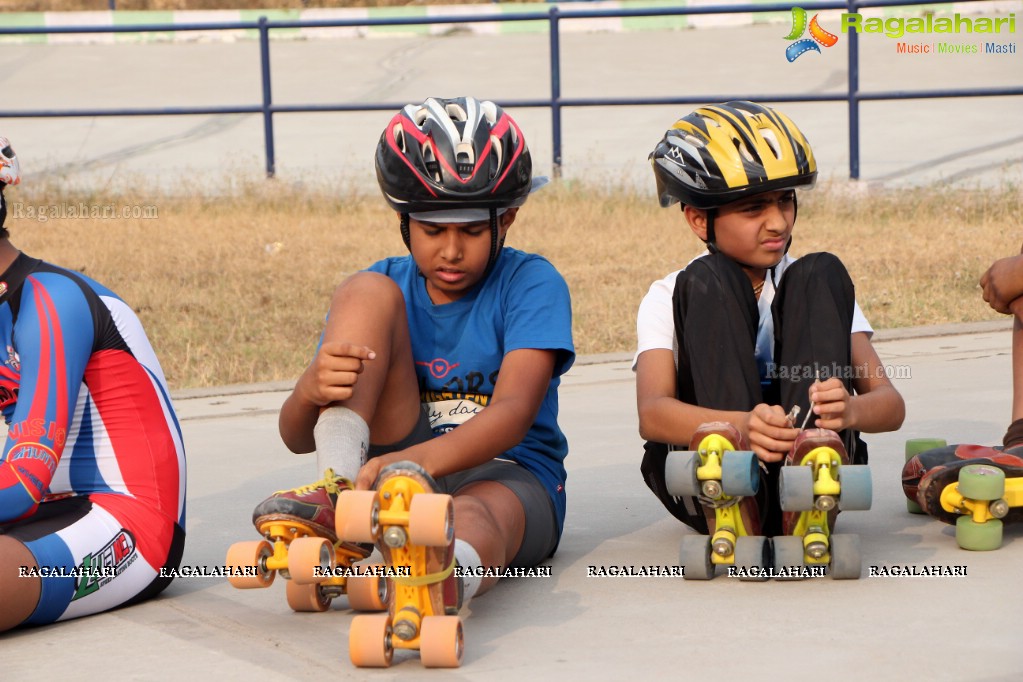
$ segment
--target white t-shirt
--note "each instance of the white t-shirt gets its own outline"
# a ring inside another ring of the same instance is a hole
[[[675,336],[673,308],[673,294],[680,269],[654,282],[640,304],[637,319],[638,348],[632,366],[634,372],[639,355],[647,350],[658,349],[672,350],[677,363],[677,340]],[[779,281],[788,267],[798,259],[786,254],[774,270],[774,279],[769,275],[766,279],[758,301],[759,321],[755,353],[760,374],[764,376],[766,365],[773,361],[774,345],[774,328],[771,307],[775,294],[775,281]],[[864,332],[871,336],[873,330],[858,305],[854,304],[851,333]],[[710,254],[705,252],[691,261],[686,267],[694,261]]]

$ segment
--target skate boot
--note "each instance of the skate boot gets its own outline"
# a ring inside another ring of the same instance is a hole
[[[758,460],[746,441],[734,426],[725,422],[710,422],[700,426],[691,439],[690,450],[669,452],[665,464],[665,481],[668,492],[677,497],[695,497],[703,509],[710,535],[687,535],[682,538],[680,560],[686,579],[712,579],[717,565],[734,567],[733,573],[742,580],[764,580],[770,564],[770,548],[766,538],[761,536],[760,516],[755,497],[760,483]]]
[[[861,559],[858,536],[854,534],[834,534],[833,530],[839,510],[867,510],[872,504],[872,485],[868,465],[850,465],[848,455],[838,434],[830,430],[814,428],[803,431],[797,438],[780,471],[779,493],[784,535],[774,538],[775,577],[796,579],[827,572],[834,579],[858,579],[861,574]]]
[[[1023,465],[1022,448],[1016,447],[1007,451],[976,445],[954,445],[922,453],[908,462],[903,469],[903,486],[907,495],[915,491],[916,500],[924,512],[946,523],[956,525],[956,540],[961,548],[982,551],[997,549],[1001,546],[1003,523],[1023,520]]]
[[[372,546],[339,541],[332,522],[338,493],[351,488],[351,482],[327,468],[324,478],[312,484],[291,490],[278,491],[258,505],[253,512],[253,523],[265,540],[235,543],[228,551],[227,565],[238,568],[241,574],[228,579],[237,588],[269,587],[278,572],[287,579],[287,600],[295,611],[325,611],[335,597],[347,594],[350,606],[357,610],[381,610],[385,608],[387,583],[364,566],[353,565],[371,554]]]
[[[357,616],[350,626],[349,651],[352,662],[359,667],[389,667],[395,648],[418,650],[425,667],[459,667],[463,653],[462,621],[458,615],[458,579],[454,572],[454,529],[452,496],[434,493],[437,484],[419,465],[409,462],[399,462],[383,468],[374,491],[347,491],[339,497],[336,525],[339,536],[347,540],[376,543],[384,558],[393,588],[386,614]]]

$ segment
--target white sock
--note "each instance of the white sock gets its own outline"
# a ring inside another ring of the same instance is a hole
[[[357,413],[343,406],[334,406],[322,412],[314,429],[314,438],[317,455],[317,464],[321,473],[331,467],[336,474],[354,481],[361,467],[366,462],[369,443],[369,426]]]
[[[458,566],[463,569],[471,569],[471,574],[463,574],[461,578],[463,586],[462,606],[467,605],[478,589],[482,581],[482,576],[473,574],[482,567],[482,562],[476,550],[464,540],[455,539],[455,558]]]

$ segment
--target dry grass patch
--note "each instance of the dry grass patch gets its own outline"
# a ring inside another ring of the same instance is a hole
[[[85,273],[115,290],[138,311],[174,388],[293,379],[312,355],[333,287],[347,275],[380,258],[405,252],[394,216],[379,197],[315,189],[294,189],[268,180],[215,198],[192,194],[173,196],[141,190],[133,195],[71,195],[57,188],[26,185],[8,191],[8,201],[22,203],[21,217],[8,218],[14,244],[30,254]],[[1018,251],[1023,217],[1018,188],[984,191],[904,190],[860,196],[836,189],[820,188],[802,195],[793,254],[828,249],[842,257],[857,284],[858,300],[876,328],[996,318],[981,300],[976,281],[993,259]],[[546,255],[564,274],[573,292],[575,342],[581,354],[628,351],[635,347],[635,308],[652,281],[683,265],[703,248],[685,226],[678,209],[661,210],[650,195],[614,192],[583,185],[557,184],[532,197],[509,234],[507,245]],[[54,207],[54,196],[67,206],[156,206],[157,219],[49,219],[43,222],[27,217],[27,207]]]

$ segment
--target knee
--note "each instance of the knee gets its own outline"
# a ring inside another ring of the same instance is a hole
[[[841,260],[833,254],[828,252],[817,252],[801,256],[788,268],[785,274],[786,279],[803,278],[810,281],[818,281],[828,278],[836,278],[840,280],[850,280],[848,272]]]
[[[332,300],[333,306],[357,304],[364,305],[369,304],[375,309],[381,309],[386,311],[397,310],[404,310],[405,303],[403,293],[396,283],[388,276],[375,272],[362,271],[351,275],[335,288]]]

